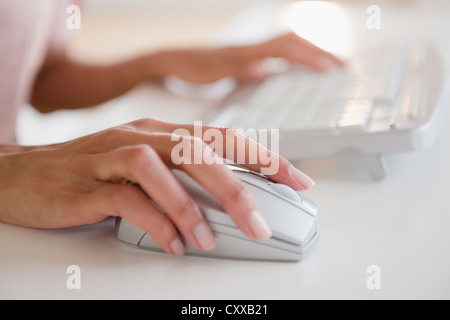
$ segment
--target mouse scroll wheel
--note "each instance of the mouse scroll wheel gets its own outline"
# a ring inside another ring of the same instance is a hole
[[[296,191],[289,187],[283,184],[279,184],[273,183],[275,184],[269,184],[269,186],[272,190],[285,197],[293,201],[300,202],[302,202],[302,200],[298,193]]]

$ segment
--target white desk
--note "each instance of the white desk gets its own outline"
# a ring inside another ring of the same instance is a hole
[[[416,153],[391,155],[387,157],[390,170],[387,180],[376,183],[371,182],[360,158],[356,155],[343,155],[330,159],[305,161],[297,165],[315,179],[318,184],[306,194],[319,205],[321,237],[317,246],[310,256],[300,263],[253,262],[177,257],[138,251],[121,245],[114,236],[113,219],[95,225],[61,230],[34,230],[0,224],[0,298],[118,299],[357,299],[450,298],[450,207],[449,203],[450,173],[448,166],[450,162],[450,120],[446,120],[449,125],[442,131],[442,135],[431,149]],[[84,121],[85,128],[66,128],[66,136],[87,132],[143,116],[154,117],[175,122],[190,122],[199,118],[209,103],[203,99],[174,97],[158,87],[140,87],[126,96],[94,110],[76,113],[72,120]],[[391,9],[382,7],[384,12],[404,12],[398,18],[410,20],[411,29],[400,31],[414,34],[419,24],[422,34],[448,42],[448,34],[450,30],[449,5],[430,6],[426,11],[418,4],[406,10],[395,6]],[[26,112],[22,125],[31,124],[41,131],[41,140],[52,139],[51,132],[45,127],[55,123],[64,113],[42,118]],[[81,290],[69,290],[65,284],[70,275],[65,272],[69,265],[78,265],[81,270]],[[381,272],[381,290],[369,290],[367,286],[367,267],[377,265]],[[93,124],[89,117],[100,120],[107,108],[110,112],[109,120]],[[442,43],[442,52],[450,58],[449,44]],[[399,30],[389,30],[389,21],[385,21],[384,32],[398,34]],[[185,112],[170,112],[184,106]],[[130,104],[125,112],[120,106]]]

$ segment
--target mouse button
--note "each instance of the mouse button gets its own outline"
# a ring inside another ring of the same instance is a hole
[[[318,208],[316,204],[314,202],[307,198],[303,195],[299,193],[297,193],[300,198],[302,199],[302,202],[303,206],[307,209],[307,211],[315,217],[317,216]]]
[[[248,185],[260,209],[272,231],[274,237],[282,240],[300,245],[305,244],[311,228],[314,228],[316,218],[304,210],[289,201],[254,186]]]
[[[217,200],[210,194],[199,184],[191,178],[184,172],[180,170],[173,170],[174,175],[175,175],[182,186],[196,203],[200,207],[209,207],[214,208],[217,210],[222,210],[222,206],[218,200]]]
[[[185,256],[196,256],[214,258],[225,258],[234,259],[255,260],[278,261],[300,261],[306,252],[300,251],[285,250],[275,247],[265,245],[258,241],[250,241],[242,237],[235,236],[237,230],[231,230],[223,226],[213,225],[214,234],[215,234],[216,245],[211,251],[205,251],[197,249],[187,242]],[[147,234],[145,234],[140,243],[138,248],[149,251],[165,253],[151,237]]]
[[[303,199],[299,195],[296,191],[291,188],[290,187],[283,184],[275,183],[271,183],[272,184],[269,184],[270,189],[271,189],[277,193],[293,201],[298,202],[302,202]]]
[[[305,241],[303,244],[304,246],[308,246],[309,244],[314,239],[318,232],[318,225],[316,222],[312,224],[309,230],[305,235]]]
[[[255,249],[259,252],[255,257],[259,256],[259,259],[268,260],[280,260],[276,257],[280,252],[284,252],[290,256],[292,260],[298,260],[303,253],[303,248],[297,245],[272,238],[264,240],[254,240],[249,238],[238,229],[230,228],[222,225],[214,224],[210,224],[215,234],[216,240],[216,249],[222,250],[224,249],[220,249],[220,240],[218,239],[226,240],[225,244],[227,249],[231,251],[235,257],[239,251],[242,251],[242,257],[249,259],[251,254],[256,254]],[[238,246],[232,247],[231,243],[237,241]],[[252,246],[252,250],[248,251],[246,246]]]
[[[237,166],[229,165],[228,166],[235,174],[248,175],[260,179],[268,181],[271,180],[266,177],[266,176],[259,172],[251,170],[247,168],[241,166]]]
[[[161,252],[164,252],[156,242],[152,239],[148,233],[146,233],[140,242],[138,247],[141,248],[145,248],[143,249],[149,250]]]
[[[210,251],[201,251],[187,244],[186,255],[199,256],[214,258],[218,258],[265,261],[300,261],[303,255],[298,253],[279,249],[274,247],[263,245],[257,242],[245,240],[224,234],[216,233],[216,245],[214,249]]]
[[[146,232],[140,229],[132,224],[126,220],[122,219],[117,219],[115,224],[118,224],[117,231],[117,236],[119,240],[135,245],[138,245],[139,242],[142,238]]]
[[[268,183],[272,183],[271,180],[257,174],[251,172],[247,172],[235,171],[235,175],[239,177],[242,181],[259,186],[263,187],[267,187]]]
[[[262,240],[256,240],[248,238],[240,229],[232,228],[222,225],[211,223],[211,227],[213,231],[217,234],[223,234],[228,236],[246,241],[254,242],[262,246],[268,246],[274,248],[290,251],[295,253],[299,253],[299,254],[303,252],[303,247],[301,246],[272,237],[268,239]]]
[[[215,223],[229,227],[231,227],[237,229],[235,224],[231,218],[228,214],[220,210],[217,210],[213,208],[204,207],[201,209],[204,215],[206,220],[211,223]]]
[[[258,241],[250,239],[238,229],[232,228],[217,224],[212,223],[211,226],[215,236],[216,244],[214,248],[210,251],[204,251],[196,249],[187,243],[186,250],[186,254],[203,256],[229,258],[235,259],[256,260],[295,261],[300,261],[303,252],[296,246],[283,243],[274,239],[270,239],[262,241]]]
[[[272,223],[270,224],[271,226],[273,237],[287,242],[293,243],[297,245],[302,246],[306,245],[309,241],[312,233],[315,233],[316,229],[314,219],[309,215],[305,214],[300,216],[296,213],[299,217],[295,223],[291,221],[292,222],[285,221],[280,224]]]

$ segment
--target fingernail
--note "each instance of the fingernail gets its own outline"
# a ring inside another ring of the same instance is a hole
[[[195,238],[200,246],[202,250],[209,250],[213,249],[215,245],[215,241],[211,231],[209,227],[203,222],[201,222],[195,227],[193,232]]]
[[[296,167],[291,167],[291,176],[299,183],[305,188],[308,189],[315,185],[315,183],[311,178],[301,171],[295,168]]]
[[[183,255],[185,251],[185,248],[182,242],[179,238],[175,238],[170,244],[170,248],[173,254],[176,255]]]
[[[248,222],[251,229],[256,239],[262,240],[270,238],[272,235],[272,233],[264,218],[261,213],[256,210],[253,210],[250,215]]]

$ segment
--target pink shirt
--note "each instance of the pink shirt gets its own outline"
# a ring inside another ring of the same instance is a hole
[[[47,55],[57,51],[63,49],[67,31],[66,20],[69,16],[66,12],[69,2],[58,0],[1,0],[0,5],[0,144],[11,144],[16,142],[15,131],[16,119],[18,108],[28,101],[34,80],[43,64]]]

